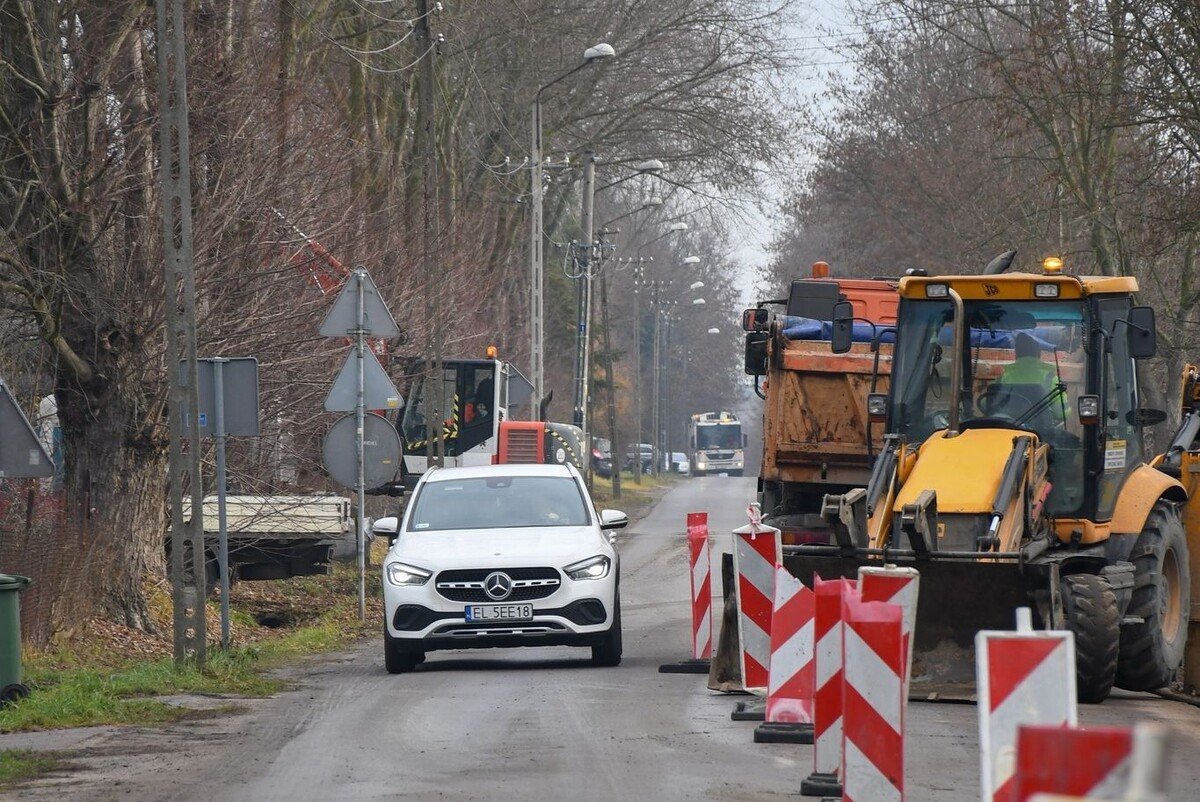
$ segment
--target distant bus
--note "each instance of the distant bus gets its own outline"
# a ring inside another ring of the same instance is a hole
[[[741,422],[735,414],[725,411],[693,414],[689,424],[690,472],[695,476],[702,476],[709,473],[727,473],[731,476],[743,475],[745,438],[742,433]]]

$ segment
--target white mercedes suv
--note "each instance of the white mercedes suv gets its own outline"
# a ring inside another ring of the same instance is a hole
[[[385,665],[390,674],[411,671],[432,650],[490,647],[561,645],[590,647],[594,665],[618,665],[622,654],[618,559],[608,532],[626,526],[626,514],[613,510],[596,511],[580,474],[573,466],[537,464],[431,469],[417,483],[399,528],[395,518],[379,520],[373,532],[395,538],[383,564]]]

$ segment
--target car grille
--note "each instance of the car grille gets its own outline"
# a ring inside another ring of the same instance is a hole
[[[461,569],[441,571],[436,577],[435,586],[439,594],[450,601],[470,603],[519,602],[545,598],[553,594],[561,584],[560,573],[553,567],[536,567],[535,568]],[[496,571],[501,571],[513,579],[513,590],[507,598],[501,600],[491,599],[483,589],[485,577]]]

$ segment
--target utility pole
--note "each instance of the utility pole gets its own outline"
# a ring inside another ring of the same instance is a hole
[[[657,477],[659,461],[658,455],[660,442],[661,376],[661,312],[660,301],[661,287],[659,282],[653,282],[653,297],[652,308],[654,317],[653,338],[652,379],[652,458],[651,474]]]
[[[531,420],[538,420],[544,392],[543,339],[544,312],[543,307],[543,285],[544,279],[543,260],[543,179],[541,129],[541,105],[539,96],[532,105],[531,121],[531,193],[530,286],[531,378],[534,388],[531,404]],[[585,444],[589,456],[591,445]]]
[[[642,338],[640,310],[642,271],[642,257],[638,255],[633,270],[633,279],[634,283],[633,304],[635,357],[633,377],[635,394],[634,403],[634,417],[636,433],[634,443],[634,450],[639,453],[639,457],[633,461],[633,480],[635,484],[641,484],[642,472],[640,454],[640,445],[642,438]]]
[[[438,271],[437,249],[440,243],[440,216],[435,211],[437,161],[434,98],[436,44],[430,26],[431,9],[428,0],[416,0],[417,19],[414,30],[414,46],[419,52],[418,93],[418,121],[415,144],[422,163],[421,215],[422,271],[426,321],[429,328],[425,351],[426,395],[426,453],[428,465],[442,467],[445,456],[445,441],[442,425],[446,417],[444,408],[444,383],[441,375],[442,331],[437,285]]]
[[[592,279],[593,269],[592,258],[594,230],[595,153],[589,150],[584,153],[584,166],[581,217],[582,239],[579,254],[582,293],[579,320],[579,365],[576,379],[575,422],[582,429],[585,452],[590,455],[591,451],[590,428],[588,418],[590,383],[591,333]],[[590,458],[586,473],[590,474]]]
[[[195,287],[190,172],[190,147],[187,103],[185,32],[182,0],[156,0],[157,38],[159,49],[157,84],[160,110],[159,139],[159,172],[164,253],[165,317],[169,384],[168,409],[170,440],[169,451],[170,529],[174,659],[177,667],[192,659],[199,668],[206,666],[205,589],[205,562],[195,306]],[[190,485],[190,523],[184,520],[183,497]],[[183,452],[184,415],[187,429],[194,434],[187,454]]]

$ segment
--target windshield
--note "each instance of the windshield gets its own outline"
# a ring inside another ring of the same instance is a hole
[[[718,449],[736,449],[741,448],[741,437],[740,424],[726,424],[722,425],[696,426],[696,446],[697,450]]]
[[[1047,511],[1062,514],[1076,510],[1083,501],[1082,429],[1074,412],[1079,394],[1084,393],[1083,301],[968,301],[963,304],[968,327],[960,415],[962,428],[990,423],[1031,429],[1055,450],[1051,459],[1052,492]],[[948,301],[904,300],[893,365],[892,426],[910,442],[920,442],[949,424],[951,401],[952,304]]]
[[[406,531],[417,532],[468,529],[573,526],[589,525],[590,520],[583,494],[575,480],[570,477],[520,476],[494,476],[429,482],[422,485],[414,500]]]

